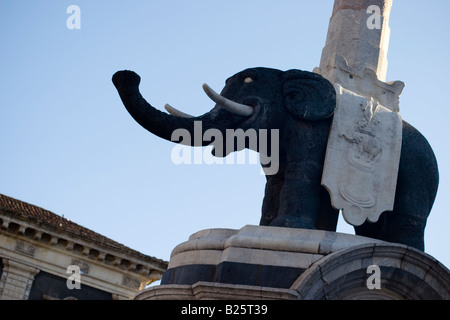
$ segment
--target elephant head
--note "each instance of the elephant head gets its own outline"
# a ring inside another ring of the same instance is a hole
[[[231,144],[226,139],[221,143],[214,142],[214,156],[226,156],[229,152],[241,149],[245,147],[261,151],[261,143],[252,144],[247,139],[244,146],[234,144],[235,136],[227,136],[228,129],[242,129],[241,133],[251,129],[259,130],[264,129],[278,132],[277,141],[272,141],[265,153],[279,152],[277,170],[266,174],[267,179],[266,192],[262,209],[263,213],[260,224],[291,227],[314,228],[320,223],[317,218],[320,207],[320,183],[330,123],[336,104],[335,88],[326,79],[315,73],[297,70],[282,71],[268,68],[251,68],[240,72],[229,78],[219,95],[205,84],[203,88],[208,96],[215,102],[215,106],[208,112],[200,116],[192,117],[166,104],[167,113],[159,111],[146,102],[139,92],[140,77],[132,71],[118,71],[112,79],[126,108],[134,119],[147,130],[164,139],[173,141],[173,132],[182,128],[192,136],[199,134],[203,135],[213,129],[232,140],[233,150],[224,147]],[[204,139],[179,139],[174,142],[195,146],[206,146],[212,142]],[[263,166],[269,164],[262,161]],[[196,123],[202,123],[199,128]]]

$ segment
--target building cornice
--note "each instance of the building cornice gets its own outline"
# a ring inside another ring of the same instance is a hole
[[[53,274],[67,278],[67,267],[74,264],[80,267],[84,283],[112,293],[116,297],[131,298],[148,284],[161,278],[162,274],[167,268],[167,262],[143,254],[113,241],[90,230],[75,224],[68,220],[49,212],[44,213],[55,215],[60,224],[49,223],[43,219],[30,218],[22,212],[8,208],[3,205],[0,210],[0,257],[14,260]],[[80,229],[80,233],[72,232]],[[37,207],[32,207],[37,209],[44,210]],[[56,220],[51,215],[51,219]]]

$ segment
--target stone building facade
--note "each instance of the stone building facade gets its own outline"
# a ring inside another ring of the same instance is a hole
[[[167,268],[167,262],[145,255],[42,208],[0,194],[0,299],[6,300],[77,299],[102,300],[115,299],[131,299],[148,284],[161,278],[162,274]]]

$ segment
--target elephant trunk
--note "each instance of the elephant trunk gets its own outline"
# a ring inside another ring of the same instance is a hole
[[[243,117],[234,115],[217,105],[209,112],[201,116],[196,117],[182,116],[176,116],[159,111],[150,105],[142,96],[139,91],[140,77],[134,71],[117,71],[113,76],[112,80],[120,96],[123,103],[130,114],[140,125],[152,133],[168,141],[172,141],[173,132],[178,129],[184,129],[188,131],[192,138],[199,134],[201,132],[195,132],[195,129],[202,128],[201,137],[203,137],[204,132],[209,129],[217,129],[224,133],[227,128],[235,128],[242,121]],[[210,141],[203,141],[203,139],[190,139],[187,141],[182,141],[181,143],[193,146],[206,146],[210,144]],[[194,126],[197,121],[201,121],[201,126]]]

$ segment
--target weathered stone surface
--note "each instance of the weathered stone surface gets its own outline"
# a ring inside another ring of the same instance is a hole
[[[366,244],[353,247],[332,253],[317,262],[301,275],[292,286],[299,294],[300,299],[313,300],[327,299],[336,300],[360,299],[431,300],[450,300],[450,271],[432,257],[416,249],[402,245],[387,243],[380,243],[376,244]],[[374,265],[380,268],[380,289],[370,289],[367,284],[369,274],[367,273],[368,267]]]
[[[163,276],[161,284],[193,284],[199,281],[208,281],[233,284],[255,285],[269,287],[289,288],[295,279],[313,264],[329,253],[358,244],[380,242],[374,239],[339,233],[324,231],[290,228],[254,226],[248,225],[239,230],[223,229],[211,229],[198,232],[190,236],[189,240],[179,245],[173,250],[167,271]]]
[[[322,70],[333,65],[332,61],[337,53],[346,58],[351,67],[361,70],[367,68],[373,70],[381,81],[385,81],[387,69],[387,54],[390,36],[389,19],[392,4],[392,0],[357,0],[347,1],[339,0],[335,2],[327,36],[326,45],[323,49],[320,66]],[[374,12],[368,7],[375,6],[379,12]]]
[[[355,226],[361,226],[365,221],[376,222],[384,211],[393,211],[402,142],[402,122],[399,112],[399,97],[405,84],[399,81],[389,83],[385,82],[387,67],[387,54],[390,32],[388,23],[392,0],[380,0],[374,1],[358,0],[346,1],[336,0],[330,21],[326,43],[322,53],[320,67],[313,70],[329,80],[335,86],[337,103],[328,143],[322,178],[322,183],[329,191],[333,207],[342,210],[345,221]]]
[[[83,300],[96,299],[132,299],[137,292],[150,282],[161,279],[162,274],[167,268],[167,262],[142,254],[44,209],[4,195],[0,195],[0,300],[7,299],[33,300],[74,298]],[[72,272],[79,271],[83,290],[73,290],[67,286],[66,281]]]
[[[246,226],[239,230],[210,229],[196,233],[186,242],[175,248],[168,270],[163,277],[162,284],[142,291],[135,298],[139,300],[176,299],[230,299],[237,300],[282,299],[286,300],[315,299],[450,299],[450,271],[434,258],[416,249],[406,246],[353,235],[322,231],[254,226]],[[368,286],[369,277],[368,268],[374,266],[379,268],[380,287],[376,290]],[[210,253],[211,249],[222,253],[216,264],[201,264],[206,261],[211,262]],[[196,259],[179,259],[179,256],[195,254]],[[207,239],[215,239],[208,245]],[[201,244],[197,248],[193,243]]]
[[[137,300],[298,300],[298,295],[297,291],[289,289],[283,289],[229,284],[205,282],[199,282],[193,285],[168,285],[151,287],[140,292],[135,298]]]
[[[393,210],[402,138],[402,121],[400,115],[385,108],[373,99],[356,94],[336,84],[337,98],[337,106],[329,139],[327,153],[322,180],[322,184],[329,190],[333,207],[343,209],[343,216],[348,223],[357,226],[362,225],[367,219],[371,222],[376,222],[382,212]]]

